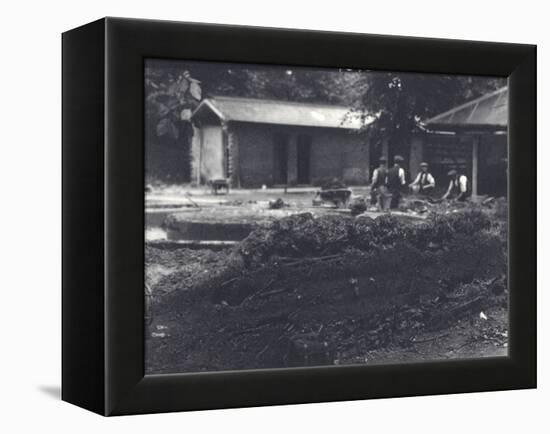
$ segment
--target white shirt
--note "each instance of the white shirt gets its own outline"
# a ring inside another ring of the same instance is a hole
[[[404,169],[400,167],[398,173],[399,178],[402,185],[405,185],[406,181],[405,180],[405,173]]]
[[[466,176],[465,175],[461,175],[458,179],[458,186],[461,193],[465,193],[467,190],[467,184],[468,180]],[[453,188],[452,187],[456,185],[456,180],[453,179],[450,181],[449,188],[448,192],[449,191]]]

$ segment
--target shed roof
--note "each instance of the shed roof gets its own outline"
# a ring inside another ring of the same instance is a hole
[[[508,122],[508,87],[506,86],[495,91],[456,107],[429,119],[421,124],[430,130],[448,130],[474,128],[506,129]]]
[[[353,114],[348,107],[331,105],[249,98],[231,97],[215,97],[204,99],[193,112],[192,118],[196,118],[207,109],[223,121],[235,121],[270,124],[333,128],[340,128],[356,130],[360,129],[362,125],[361,117],[357,114]]]

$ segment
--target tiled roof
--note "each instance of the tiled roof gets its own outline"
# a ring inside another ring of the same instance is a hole
[[[361,128],[362,121],[360,116],[351,112],[349,108],[335,105],[294,102],[285,101],[234,97],[215,97],[203,100],[193,113],[192,117],[199,117],[204,110],[209,110],[216,114],[222,121],[235,121],[270,124],[349,129],[356,130]]]
[[[504,87],[493,92],[440,114],[425,121],[421,124],[426,128],[435,130],[456,127],[492,127],[500,129],[506,129],[508,122],[508,87]]]

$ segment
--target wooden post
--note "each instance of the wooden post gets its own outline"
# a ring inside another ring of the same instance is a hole
[[[381,157],[385,157],[387,159],[388,167],[390,167],[389,154],[389,142],[387,138],[384,138],[382,144],[381,153]]]
[[[366,143],[366,144],[362,146],[365,146],[365,159],[366,167],[365,172],[366,180],[366,184],[369,184],[370,178],[371,180],[370,165],[370,143]]]
[[[420,164],[423,160],[423,147],[424,137],[422,133],[416,133],[413,137],[411,141],[410,153],[409,158],[409,172],[411,180],[414,180],[419,171]]]
[[[231,164],[232,172],[231,176],[233,187],[241,188],[240,166],[239,147],[238,135],[236,129],[237,128],[233,125],[228,128],[228,141],[230,152]]]
[[[202,126],[200,126],[199,133],[200,131],[199,146],[198,166],[197,175],[196,173],[197,178],[196,183],[197,181],[197,186],[200,186],[201,184],[202,161],[203,146],[204,136],[204,132]]]
[[[297,148],[298,136],[294,134],[289,134],[288,139],[287,150],[288,148],[287,157],[287,184],[292,186],[297,184]]]
[[[478,196],[478,166],[479,148],[480,136],[473,136],[472,157],[472,196]]]
[[[221,124],[221,136],[222,158],[222,178],[226,179],[226,180],[230,177],[231,173],[229,152],[228,145],[227,125],[224,121]]]

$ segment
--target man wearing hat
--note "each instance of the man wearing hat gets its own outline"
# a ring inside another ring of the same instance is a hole
[[[418,189],[418,194],[426,197],[430,197],[433,192],[435,188],[435,179],[428,170],[429,166],[427,162],[422,162],[420,165],[420,171],[414,181],[408,186],[414,190]]]
[[[387,176],[387,169],[386,165],[387,161],[385,157],[381,157],[379,160],[379,167],[374,170],[373,173],[371,187],[371,205],[374,206],[378,203],[380,210],[383,210],[385,207],[385,199]]]
[[[459,175],[457,170],[453,169],[448,172],[449,180],[450,178],[449,186],[446,193],[443,195],[442,199],[446,199],[448,198],[455,199],[458,201],[465,201],[470,194],[469,187],[468,178],[463,174]]]
[[[405,178],[405,172],[402,166],[404,159],[401,155],[394,155],[394,163],[393,167],[388,170],[387,183],[388,188],[391,195],[390,209],[398,209],[401,198],[401,192],[403,187],[406,183]]]

